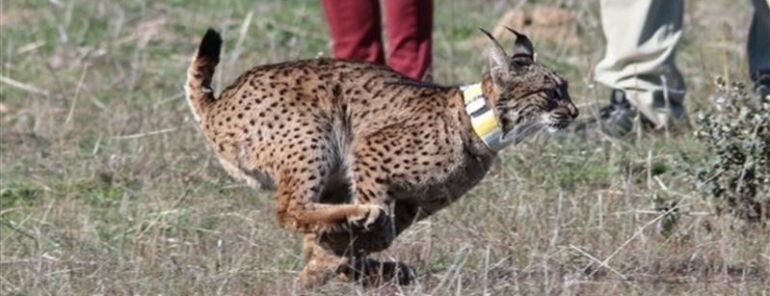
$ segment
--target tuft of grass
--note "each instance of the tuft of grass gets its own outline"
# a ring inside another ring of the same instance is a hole
[[[0,208],[10,208],[24,205],[34,203],[43,193],[41,189],[31,184],[4,184],[3,188],[0,191]]]

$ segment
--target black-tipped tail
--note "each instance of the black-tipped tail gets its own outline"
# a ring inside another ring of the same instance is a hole
[[[200,44],[198,51],[198,58],[206,58],[211,59],[218,62],[221,51],[223,41],[220,34],[210,27],[206,32]]]
[[[211,84],[215,68],[219,62],[219,58],[223,41],[219,33],[209,27],[198,48],[198,51],[188,69],[187,81],[186,86],[187,98],[190,105],[197,120],[199,121],[207,111],[209,105],[216,99]]]

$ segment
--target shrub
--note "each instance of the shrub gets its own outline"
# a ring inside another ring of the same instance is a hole
[[[719,213],[726,211],[740,218],[755,222],[762,221],[770,222],[770,99],[758,97],[748,93],[744,84],[739,82],[727,83],[722,77],[716,80],[717,90],[711,105],[697,115],[695,134],[699,141],[703,143],[709,152],[708,166],[698,171],[696,176],[701,190],[713,203]]]

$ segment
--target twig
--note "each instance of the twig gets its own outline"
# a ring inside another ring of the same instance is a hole
[[[69,123],[73,115],[80,92],[83,85],[83,82],[87,72],[89,65],[87,62],[83,67],[83,70],[80,78],[76,87],[75,93],[66,119],[64,123],[65,126]]]
[[[32,93],[40,94],[46,96],[50,94],[47,90],[41,89],[33,85],[17,81],[8,77],[6,77],[2,75],[0,75],[0,82],[4,83],[16,88]]]
[[[0,224],[4,225],[8,227],[19,234],[26,237],[30,239],[34,242],[36,251],[40,249],[40,243],[38,239],[36,237],[29,233],[25,231],[16,225],[11,220],[1,219],[0,220]]]
[[[172,95],[159,100],[153,105],[153,109],[156,109],[161,106],[167,103],[172,102],[176,100],[185,96],[185,92],[183,90]]]
[[[295,26],[291,26],[285,23],[281,23],[272,21],[267,21],[266,24],[270,24],[275,30],[277,30],[293,34],[303,38],[309,39],[322,40],[326,40],[322,37],[319,37],[318,34],[310,33],[305,30]]]
[[[233,65],[239,56],[242,50],[242,45],[247,33],[248,33],[248,29],[252,21],[253,15],[253,11],[249,11],[240,28],[239,34],[239,38],[238,38],[233,51],[232,52],[229,64]]]
[[[660,76],[661,80],[661,83],[663,87],[663,91],[665,106],[665,110],[671,110],[670,107],[670,102],[668,84],[667,80],[665,75],[661,74]],[[667,122],[665,123],[664,124],[664,130],[666,139],[670,139],[669,123]]]
[[[483,291],[482,295],[487,296],[487,295],[491,295],[489,292],[489,283],[488,279],[489,273],[490,248],[488,244],[485,250],[484,259],[483,264],[484,262],[484,272],[482,280]]]
[[[13,290],[19,291],[21,289],[18,286],[14,285],[14,283],[10,281],[1,275],[0,276],[0,281],[4,282],[3,283],[8,285],[12,287],[12,291]]]
[[[98,153],[102,139],[103,138],[101,132],[98,137],[96,143],[95,142],[94,147],[92,150],[92,156],[94,156]]]
[[[640,214],[659,215],[661,211],[653,210],[630,210],[628,211],[619,211],[606,214],[609,215],[626,215],[631,214],[635,215]],[[687,216],[710,216],[714,215],[713,213],[704,211],[700,212],[687,211],[683,212],[680,212],[676,215]]]
[[[158,130],[150,132],[133,134],[129,135],[119,136],[115,136],[111,138],[116,139],[120,139],[118,140],[127,139],[134,139],[143,137],[147,136],[161,134],[175,131],[178,129],[176,128],[168,128],[166,129]]]
[[[668,187],[665,184],[658,176],[654,176],[653,178],[663,190],[668,191],[670,191]]]
[[[599,264],[604,267],[608,269],[620,277],[624,281],[628,280],[628,277],[618,271],[607,264],[607,262],[601,261],[583,250],[573,245],[570,245],[570,248],[575,250],[582,254],[584,256]]]
[[[635,233],[622,244],[612,253],[602,261],[602,265],[605,265],[615,256],[623,249],[634,239],[638,236],[648,227],[669,214],[680,207],[680,204],[669,209],[664,213],[658,216],[639,228]]]
[[[447,271],[446,275],[436,286],[434,290],[429,294],[438,294],[437,291],[442,288],[445,284],[450,282],[460,268],[461,265],[463,265],[466,259],[466,252],[470,247],[471,245],[465,244],[457,251],[455,260]]]
[[[33,51],[45,45],[45,40],[39,40],[34,42],[25,45],[17,49],[17,54],[20,55]]]

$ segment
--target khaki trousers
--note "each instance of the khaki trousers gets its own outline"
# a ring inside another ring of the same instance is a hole
[[[685,113],[683,102],[686,89],[683,77],[675,65],[674,57],[677,44],[681,37],[684,6],[683,0],[601,0],[600,5],[602,26],[607,43],[604,58],[596,65],[596,80],[609,87],[624,90],[630,103],[641,111],[643,115],[660,127],[668,123],[670,119],[683,117]],[[747,46],[750,69],[753,79],[757,72],[770,70],[770,0],[753,0],[754,10]]]

